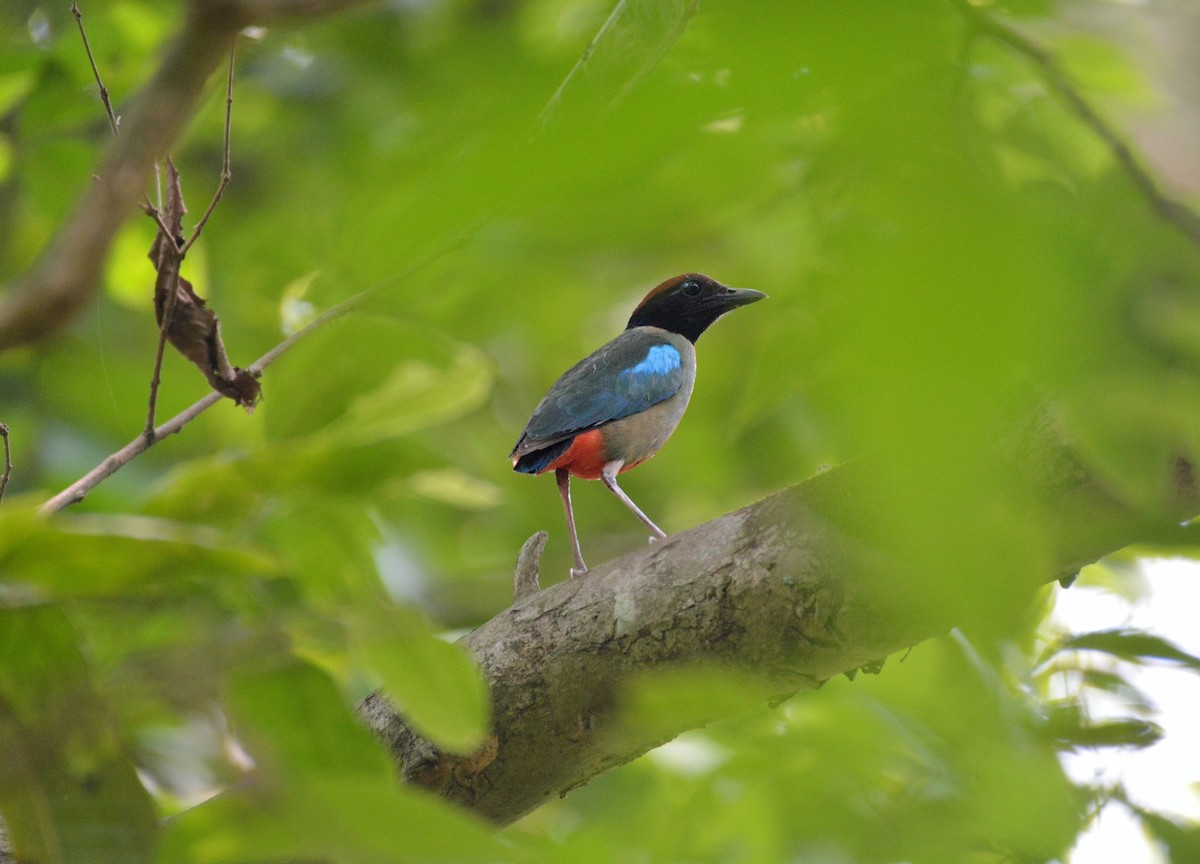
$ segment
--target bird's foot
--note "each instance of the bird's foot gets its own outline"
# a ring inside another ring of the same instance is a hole
[[[571,567],[569,571],[571,579],[582,577],[588,573],[588,569],[585,566],[581,568]]]
[[[663,541],[667,540],[667,536],[664,532],[659,534],[651,535],[648,539],[649,545],[653,546],[654,545]]]

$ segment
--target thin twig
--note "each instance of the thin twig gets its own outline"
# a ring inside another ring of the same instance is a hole
[[[219,202],[225,189],[231,178],[231,114],[233,102],[233,82],[235,67],[236,39],[231,43],[228,69],[224,133],[223,162],[222,174],[212,199],[203,215],[194,228],[189,238],[180,248],[181,255],[185,255],[197,239]]]
[[[1180,231],[1196,246],[1200,246],[1200,216],[1184,203],[1165,193],[1151,173],[1141,165],[1132,148],[1084,97],[1054,55],[1015,29],[993,17],[967,0],[959,0],[958,6],[968,22],[978,30],[1017,51],[1035,64],[1043,81],[1108,148],[1142,195],[1159,214]]]
[[[70,10],[76,21],[94,77],[98,87],[101,100],[104,106],[113,136],[119,138],[119,121],[114,112],[110,99],[109,91],[103,83],[82,21],[82,14],[76,2],[72,0]]]
[[[158,391],[161,383],[161,370],[165,352],[165,347],[179,287],[179,260],[172,269],[166,297],[164,301],[163,311],[157,343],[155,359],[148,397],[147,418],[143,433],[145,437],[152,439],[156,436],[155,423]],[[162,259],[169,254],[164,247],[155,268],[160,272],[165,265]],[[165,234],[167,240],[173,242],[170,234]]]
[[[162,438],[179,431],[189,422],[222,399],[222,395],[214,391],[182,412],[155,429],[153,438],[141,433],[132,442],[108,457],[89,473],[43,504],[39,512],[46,515],[60,511],[70,505],[82,501],[91,490]]]
[[[0,439],[3,439],[4,461],[4,466],[3,471],[0,475],[0,502],[3,501],[5,491],[11,476],[13,466],[11,460],[11,454],[9,436],[9,427],[4,423],[0,423]]]
[[[173,235],[162,217],[160,207],[156,207],[149,202],[148,196],[145,196],[140,204],[142,211],[153,219],[161,233],[179,247],[182,241],[181,237]],[[159,171],[157,162],[155,168],[156,173]]]
[[[213,391],[179,414],[150,431],[141,433],[128,444],[108,457],[88,473],[42,505],[39,511],[44,515],[55,513],[83,500],[92,489],[161,439],[177,432],[205,411],[225,398],[223,394]],[[303,339],[319,328],[355,309],[367,299],[374,289],[367,289],[332,307],[295,333],[288,337],[253,363],[248,369],[256,376]]]
[[[119,125],[119,119],[115,114],[112,104],[109,91],[102,81],[100,73],[83,24],[81,11],[76,2],[72,0],[70,10],[76,22],[98,89],[101,100],[106,112],[113,138],[120,138]],[[161,196],[159,207],[152,206],[148,197],[144,197],[141,206],[143,212],[154,220],[165,236],[172,237],[161,216]],[[156,174],[158,166],[155,162]]]

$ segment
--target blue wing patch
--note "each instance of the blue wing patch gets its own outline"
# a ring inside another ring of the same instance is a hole
[[[621,377],[636,378],[640,376],[654,376],[669,375],[672,371],[680,368],[682,359],[677,348],[670,344],[659,344],[651,347],[644,359],[631,368],[620,373]]]
[[[640,412],[674,395],[684,383],[686,375],[680,350],[664,339],[662,334],[635,327],[624,332],[573,367],[555,383],[534,412],[514,453],[527,452],[539,444],[543,446],[581,432]]]

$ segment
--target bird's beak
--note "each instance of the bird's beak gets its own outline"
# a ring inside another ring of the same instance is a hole
[[[762,292],[751,289],[726,287],[724,291],[714,297],[720,307],[724,309],[729,310],[765,299],[768,295]]]

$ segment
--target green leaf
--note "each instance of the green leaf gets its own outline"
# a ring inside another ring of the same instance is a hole
[[[481,510],[496,507],[501,501],[503,495],[497,486],[453,468],[417,471],[409,479],[408,484],[414,493],[428,499],[470,510]]]
[[[1153,702],[1143,691],[1128,681],[1125,676],[1118,673],[1100,669],[1088,668],[1077,669],[1083,686],[1110,693],[1122,700],[1123,704],[1148,712],[1153,710]]]
[[[1102,377],[1063,399],[1068,415],[1074,445],[1093,471],[1118,494],[1131,503],[1151,512],[1161,504],[1172,480],[1171,467],[1177,457],[1200,450],[1200,439],[1196,419],[1200,412],[1200,389],[1191,375],[1157,374],[1145,368],[1135,373],[1134,358],[1129,358],[1129,367]],[[1143,418],[1137,423],[1127,422],[1130,417]]]
[[[1185,651],[1166,639],[1143,631],[1128,629],[1110,629],[1069,636],[1060,643],[1060,650],[1092,650],[1110,654],[1123,660],[1140,663],[1149,660],[1164,660],[1183,665],[1194,671],[1200,671],[1200,658]]]
[[[446,365],[440,366],[419,360],[410,360],[396,366],[386,380],[375,390],[357,397],[351,402],[341,420],[325,430],[334,440],[352,446],[401,436],[415,430],[447,421],[481,405],[491,387],[491,374],[482,354],[461,345]]]
[[[379,541],[378,531],[361,508],[337,499],[303,498],[294,495],[278,507],[264,526],[264,531],[279,548],[289,574],[295,578],[310,607],[330,616],[340,616],[346,607],[358,604],[380,602],[378,577],[372,554]]]
[[[1153,722],[1130,718],[1083,726],[1072,735],[1068,743],[1075,747],[1090,748],[1121,747],[1141,749],[1151,746],[1165,737],[1162,727]]]
[[[489,695],[485,681],[473,661],[460,646],[438,639],[420,613],[401,607],[370,606],[355,610],[351,628],[361,660],[381,676],[384,690],[418,731],[443,750],[463,754],[470,752],[484,743],[489,731]]]
[[[1141,749],[1157,743],[1163,736],[1163,731],[1158,724],[1137,718],[1121,718],[1096,722],[1089,721],[1085,710],[1078,701],[1071,699],[1052,705],[1045,725],[1046,734],[1067,748],[1090,748],[1123,747]]]
[[[58,598],[130,594],[167,594],[192,588],[188,575],[269,573],[278,569],[277,561],[267,552],[237,544],[222,533],[202,526],[138,515],[61,514],[49,520],[32,515],[28,518],[0,513],[0,540],[0,561],[10,581],[32,587]]]
[[[88,670],[76,644],[77,636],[59,606],[43,605],[0,609],[0,743],[0,807],[18,860],[52,863],[99,860],[116,864],[138,864],[152,860],[157,831],[154,807],[112,729],[104,706],[92,688]]]
[[[764,704],[771,693],[765,682],[745,672],[716,666],[696,667],[670,670],[643,676],[632,683],[622,697],[622,706],[624,721],[635,728],[647,730],[655,736],[672,737],[682,730],[706,724],[714,718],[752,711]]]
[[[353,315],[330,324],[303,343],[280,365],[280,371],[263,381],[271,396],[264,408],[266,429],[272,440],[303,439],[308,445],[326,449],[367,444],[401,436],[422,428],[445,422],[478,407],[490,392],[493,376],[490,363],[479,350],[444,337],[430,329],[372,316]]]
[[[29,69],[9,72],[0,72],[0,115],[7,114],[17,102],[26,96],[33,84],[34,75]]]
[[[294,860],[378,864],[382,862],[492,862],[504,857],[500,847],[483,826],[453,807],[420,795],[398,783],[384,749],[358,720],[326,674],[305,663],[292,662],[276,669],[241,671],[231,683],[230,704],[236,732],[257,764],[250,783],[179,817],[168,830],[161,861],[219,864]]]
[[[1171,864],[1191,864],[1196,861],[1200,861],[1200,825],[1182,823],[1175,818],[1138,807],[1126,802],[1141,821],[1146,830],[1166,847]]]
[[[248,748],[255,761],[259,780],[268,788],[282,787],[295,782],[319,783],[322,777],[360,774],[367,778],[387,776],[391,770],[386,756],[366,729],[357,723],[350,707],[327,674],[302,661],[290,660],[277,667],[243,669],[233,674],[230,684],[229,705],[235,725],[235,732]]]

